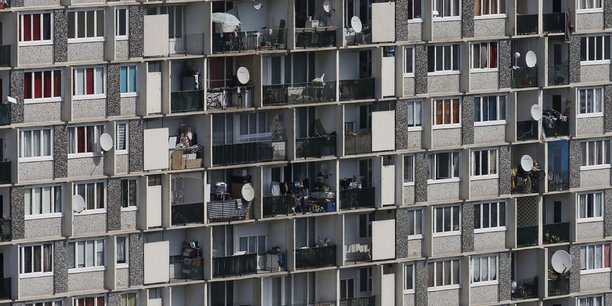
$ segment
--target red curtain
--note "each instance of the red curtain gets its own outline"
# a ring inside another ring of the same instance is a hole
[[[96,298],[92,297],[89,297],[85,299],[85,306],[94,306],[94,299]]]
[[[23,18],[23,40],[26,41],[31,41],[31,15],[24,15]]]
[[[605,244],[604,247],[604,267],[610,267],[610,246],[609,244]]]
[[[37,41],[39,41],[41,38],[40,32],[41,18],[40,14],[35,14],[32,16],[33,20],[33,35],[32,40]]]
[[[85,127],[77,127],[77,153],[80,153],[85,152]]]
[[[495,42],[491,42],[493,43],[490,43],[490,68],[497,68],[497,45]]]
[[[104,303],[105,301],[103,300],[105,300],[103,296],[99,296],[98,298],[97,296],[97,306],[102,306],[106,305]]]
[[[55,70],[53,75],[54,79],[54,91],[53,96],[56,97],[60,97],[61,95],[61,85],[62,87],[61,71],[59,70]]]
[[[31,99],[32,97],[32,87],[31,89],[32,83],[32,73],[30,72],[25,72],[24,75],[24,99]]]
[[[87,144],[87,151],[85,152],[93,152],[94,133],[94,129],[92,126],[88,126],[90,127],[87,127],[87,141],[86,146]]]
[[[34,72],[34,98],[42,98],[42,72],[38,71],[40,72]]]
[[[52,71],[45,71],[44,74],[44,88],[43,93],[44,91],[44,97],[47,98],[52,97]]]
[[[86,94],[91,95],[89,94],[94,94],[94,69],[92,68],[87,68],[86,71]]]

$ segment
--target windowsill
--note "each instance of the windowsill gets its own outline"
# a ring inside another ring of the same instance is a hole
[[[116,269],[125,269],[129,268],[129,264],[127,263],[117,263],[116,265]]]
[[[438,71],[428,72],[427,75],[429,77],[441,76],[454,75],[460,75],[462,71],[458,70],[450,70],[448,71]]]
[[[599,118],[604,116],[603,112],[597,112],[595,113],[591,113],[577,114],[576,117],[577,119],[586,118]]]
[[[497,179],[499,178],[498,174],[493,174],[489,175],[485,175],[473,176],[470,177],[470,181],[477,181],[486,180]]]
[[[599,65],[608,65],[612,62],[609,60],[594,60],[588,61],[589,60],[585,61],[581,61],[580,64],[582,66]]]
[[[106,214],[106,209],[86,209],[79,213],[75,213],[74,216],[91,215],[99,215]]]
[[[455,129],[461,128],[461,123],[457,123],[459,124],[443,124],[439,125],[433,124],[431,128],[433,130],[453,129]]]
[[[487,73],[498,73],[499,68],[471,68],[470,71],[470,73],[476,74]]]
[[[403,185],[405,187],[411,187],[415,185],[415,183],[413,182],[404,182]]]
[[[93,38],[69,38],[67,42],[68,42],[68,44],[84,43],[95,42],[104,42],[106,38],[102,37],[95,37]]]
[[[421,18],[415,18],[411,19],[408,19],[408,23],[410,24],[411,23],[415,24],[419,23],[423,23],[423,19]]]
[[[44,46],[53,45],[53,39],[49,40],[37,41],[19,42],[18,43],[18,47],[22,47],[39,46]]]
[[[578,218],[576,219],[576,223],[586,223],[599,222],[603,222],[603,217],[596,217],[592,218]]]
[[[114,154],[119,155],[125,155],[129,154],[129,150],[118,150],[114,152],[116,153]]]
[[[409,242],[411,240],[419,240],[423,239],[423,236],[421,235],[409,235],[408,238]]]
[[[460,182],[460,178],[456,177],[452,177],[454,178],[440,179],[428,179],[427,182],[428,186],[430,184],[432,185],[437,184],[452,183],[456,183]]]
[[[118,41],[127,41],[129,40],[129,36],[125,35],[121,35],[123,36],[115,36],[115,40]]]
[[[597,165],[581,166],[580,169],[582,171],[594,170],[609,169],[611,168],[611,165],[609,164],[600,164],[602,165]]]
[[[56,102],[60,102],[64,99],[61,97],[55,97],[51,98],[38,98],[24,99],[24,104],[28,104],[45,103]]]
[[[474,20],[479,20],[496,19],[503,19],[507,18],[507,15],[505,14],[486,14],[484,15],[474,16]]]
[[[136,92],[125,92],[127,93],[122,93],[120,94],[120,98],[126,98],[137,97],[138,95],[138,93]]]
[[[131,206],[129,207],[122,207],[121,210],[123,212],[131,212],[139,210],[137,206]]]
[[[461,229],[460,229],[456,231],[445,232],[437,233],[432,233],[432,238],[439,238],[448,237],[461,236]]]
[[[403,292],[405,295],[408,294],[415,294],[415,290],[414,289],[411,289],[407,290],[403,290]]]
[[[498,280],[494,280],[496,281],[491,281],[481,282],[471,283],[470,287],[476,287],[489,286],[498,285]]]
[[[421,126],[415,126],[413,127],[408,127],[408,132],[419,132],[423,130],[423,127]]]
[[[68,159],[87,158],[102,157],[103,155],[99,153],[89,152],[85,153],[69,153],[68,155]]]
[[[461,16],[459,15],[460,16],[455,16],[437,17],[432,17],[432,21],[435,22],[455,21],[461,21]]]
[[[38,272],[34,273],[31,273],[19,274],[19,278],[22,279],[34,278],[45,277],[53,276],[54,274],[54,272]]]
[[[454,285],[441,286],[433,287],[428,287],[427,291],[430,292],[440,291],[449,290],[453,290],[460,289],[460,285],[458,284]]]
[[[582,270],[580,272],[581,275],[589,274],[604,273],[608,273],[612,270],[609,267],[607,268],[600,268],[596,269]]]
[[[506,227],[505,226],[503,227],[485,228],[478,229],[474,229],[474,234],[482,234],[491,233],[504,232],[506,231]]]
[[[64,214],[60,213],[50,213],[48,214],[42,214],[30,215],[26,215],[24,218],[25,221],[34,220],[51,219],[62,218]]]
[[[46,156],[44,157],[35,157],[19,158],[18,161],[20,163],[40,162],[45,161],[53,161],[53,156]]]
[[[73,101],[87,100],[100,99],[106,99],[106,94],[96,94],[92,95],[74,95],[73,97]]]
[[[604,9],[602,8],[591,8],[587,9],[578,9],[576,10],[576,14],[581,14],[598,13],[603,13],[604,11]]]
[[[82,273],[91,272],[95,272],[104,271],[106,270],[105,266],[96,266],[98,267],[94,267],[76,268],[72,268],[68,269],[68,273],[71,274]]]
[[[404,78],[414,78],[415,76],[414,72],[410,73],[405,73],[403,74]]]
[[[479,127],[500,125],[504,125],[507,123],[506,120],[495,120],[493,121],[486,121],[474,122],[474,127]]]

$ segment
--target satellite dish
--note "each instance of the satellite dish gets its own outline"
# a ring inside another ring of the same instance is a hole
[[[521,168],[526,172],[532,171],[534,163],[532,157],[528,155],[523,155],[520,160]]]
[[[79,194],[75,194],[72,198],[72,205],[74,212],[79,213],[81,213],[85,208],[85,202],[84,198],[80,195]]]
[[[247,84],[248,83],[250,79],[250,75],[249,71],[246,67],[242,66],[237,69],[237,78],[239,82],[243,85]]]
[[[328,0],[324,0],[323,5],[323,9],[325,13],[331,13],[332,10],[330,1]]]
[[[258,11],[259,10],[262,8],[262,2],[259,0],[253,0],[252,3],[252,7],[256,10]]]
[[[355,16],[354,15],[351,19],[351,26],[353,30],[357,33],[361,33],[363,29],[362,23],[359,17]]]
[[[536,54],[532,51],[528,51],[525,56],[525,62],[527,66],[527,67],[531,68],[536,66],[535,65],[537,64],[537,58]]]
[[[100,137],[99,141],[101,149],[105,152],[106,152],[112,149],[113,145],[113,140],[111,136],[107,133],[103,133]]]
[[[555,272],[559,273],[563,273],[568,271],[571,267],[571,257],[569,253],[563,250],[558,250],[552,255],[550,264]]]
[[[542,118],[542,110],[539,104],[533,104],[531,108],[531,115],[533,120],[538,121]]]
[[[255,192],[252,186],[253,185],[246,183],[248,184],[244,184],[241,190],[241,194],[243,199],[248,202],[249,202],[253,200],[255,196]]]

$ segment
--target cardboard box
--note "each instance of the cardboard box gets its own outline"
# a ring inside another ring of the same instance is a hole
[[[171,157],[171,170],[177,170],[184,169],[183,158],[183,152],[181,151],[173,151]]]
[[[194,168],[198,168],[202,167],[202,159],[186,159],[185,161],[184,159],[185,168],[188,169]]]

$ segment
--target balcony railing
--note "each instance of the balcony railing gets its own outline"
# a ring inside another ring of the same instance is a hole
[[[330,245],[329,246],[325,246],[305,248],[296,249],[296,268],[300,269],[305,268],[315,268],[319,267],[332,266],[336,265],[336,245]]]
[[[244,51],[267,50],[273,50],[286,49],[286,43],[287,29],[283,28],[276,28],[272,29],[265,29],[258,31],[243,31],[219,33],[213,33],[213,53],[239,52]]]
[[[517,247],[525,247],[538,245],[538,226],[525,226],[521,227],[517,227]]]
[[[516,280],[517,287],[512,290],[511,294],[512,300],[523,299],[527,299],[534,298],[538,297],[538,277],[536,276],[531,279],[520,280]]]
[[[549,244],[565,242],[569,242],[569,222],[564,223],[548,224],[543,225],[543,238],[544,244]]]
[[[299,158],[315,157],[330,156],[336,156],[336,134],[331,134],[329,135],[317,136],[313,137],[298,139],[296,141],[296,156]]]
[[[361,208],[370,208],[374,207],[375,195],[375,187],[369,187],[367,188],[356,188],[341,190],[340,193],[340,206],[342,210]]]
[[[558,65],[548,66],[548,85],[550,86],[561,85],[565,85],[569,84],[569,64],[562,64]]]
[[[539,193],[540,191],[540,181],[541,171],[532,171],[530,172],[523,172],[515,174],[511,176],[511,180],[512,193],[522,194]]]
[[[370,153],[372,150],[372,142],[371,133],[355,134],[357,133],[349,133],[345,135],[345,155],[354,154]]]
[[[565,12],[561,12],[557,13],[553,13],[543,14],[543,31],[546,32],[564,32],[565,30]]]
[[[0,280],[1,284],[0,287],[0,299],[10,299],[12,298],[11,289],[11,278],[3,278],[1,279]]]
[[[516,30],[518,35],[533,34],[538,34],[538,14],[530,14],[528,15],[516,15]]]
[[[295,39],[296,48],[311,48],[332,47],[336,47],[336,31],[337,31],[335,27],[321,27],[317,28],[296,28],[295,31],[296,41]]]
[[[11,181],[11,162],[9,161],[3,161],[1,162],[0,163],[0,183],[10,183]]]
[[[171,217],[172,225],[200,224],[204,223],[204,203],[195,203],[192,204],[171,205]]]
[[[550,137],[569,136],[569,117],[562,115],[557,111],[545,110],[543,113],[543,118],[542,123],[545,137]]]
[[[285,142],[246,142],[248,143],[243,143],[223,145],[217,145],[213,146],[213,165],[226,165],[250,163],[261,162],[286,159]]]
[[[0,125],[7,125],[11,123],[11,117],[10,104],[0,104]]]
[[[286,195],[263,197],[263,217],[273,217],[279,215],[287,215],[290,213],[295,213],[294,204],[296,200],[292,194],[288,194]]]
[[[173,280],[184,280],[203,279],[203,258],[200,256],[191,258],[187,258],[182,256],[170,256],[170,278]]]
[[[209,110],[233,108],[245,108],[253,106],[253,87],[249,86],[243,87],[236,87],[216,88],[208,90],[206,95],[207,103],[207,109]]]
[[[10,66],[11,62],[10,63],[11,57],[11,45],[4,45],[0,46],[0,66]]]
[[[566,172],[556,172],[549,169],[549,172],[547,173],[548,179],[548,191],[558,191],[569,190],[569,172],[565,171]]]
[[[268,85],[263,86],[263,102],[264,106],[274,105],[297,104],[314,103],[331,102],[335,101],[336,93],[336,85],[334,80],[321,83],[306,83],[290,84]]]
[[[339,80],[340,100],[349,100],[374,99],[375,78],[361,78],[363,79],[345,80]]]
[[[219,257],[213,258],[213,277],[217,277],[234,276],[241,275],[252,274],[257,272],[257,254],[246,254],[242,255],[223,257]]]
[[[347,261],[367,261],[371,260],[371,247],[370,243],[357,243],[345,245],[345,252]]]
[[[548,287],[548,296],[556,296],[569,294],[569,289],[570,282],[569,277],[569,273],[561,273],[563,274],[555,275],[552,280],[549,274]]]
[[[513,87],[515,88],[538,87],[538,70],[537,66],[533,67],[519,67],[512,69]]]
[[[288,103],[287,95],[288,91],[287,89],[289,85],[283,84],[279,84],[275,85],[263,85],[263,102],[264,106],[275,105],[283,105]]]
[[[208,222],[224,222],[244,220],[248,218],[249,213],[251,209],[251,203],[240,200],[213,201],[207,203],[207,212]]]
[[[517,124],[517,140],[519,141],[536,140],[538,139],[538,124],[536,121],[532,120],[527,120],[529,121],[518,121]]]
[[[342,306],[375,306],[375,296],[371,296],[367,297],[362,297],[345,299],[341,299],[339,305]]]
[[[186,90],[188,91],[171,92],[171,112],[174,113],[188,112],[203,111],[203,90]]]

